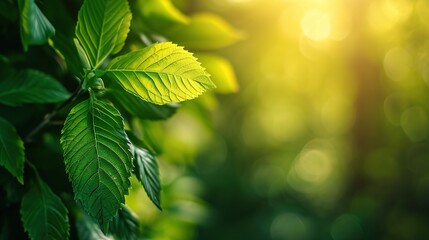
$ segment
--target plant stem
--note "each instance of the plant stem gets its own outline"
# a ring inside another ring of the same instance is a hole
[[[38,124],[25,138],[24,142],[28,143],[32,141],[34,136],[48,124],[49,124],[54,116],[62,109],[70,103],[76,100],[79,95],[83,92],[83,89],[79,86],[69,98],[65,101],[59,105],[51,112],[45,115],[43,121]]]

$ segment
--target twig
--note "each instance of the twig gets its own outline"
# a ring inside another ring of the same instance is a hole
[[[25,137],[24,142],[28,143],[32,141],[34,136],[44,127],[51,122],[51,119],[62,109],[70,103],[76,100],[79,95],[83,92],[83,89],[79,86],[73,94],[65,101],[59,105],[50,113],[46,114],[42,122],[41,122]]]

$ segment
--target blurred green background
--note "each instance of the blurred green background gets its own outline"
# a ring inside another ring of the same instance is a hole
[[[143,190],[138,187],[127,200],[146,225],[146,235],[152,239],[201,239],[208,240],[265,239],[284,240],[327,239],[339,240],[360,239],[429,239],[429,40],[429,2],[425,0],[230,0],[181,1],[176,0],[175,4],[186,13],[206,11],[222,15],[240,34],[242,40],[215,52],[227,58],[234,67],[240,89],[238,93],[218,95],[217,100],[209,96],[198,99],[207,107],[202,110],[192,103],[186,104],[167,124],[166,144],[170,147],[160,158],[162,180],[164,184],[163,197],[164,212],[159,214],[149,202],[139,205]],[[205,114],[195,114],[199,110]]]

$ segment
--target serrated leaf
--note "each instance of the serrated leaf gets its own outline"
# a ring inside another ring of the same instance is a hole
[[[141,50],[135,51],[113,59],[106,68],[106,75],[117,82],[124,90],[144,100],[157,104],[162,104],[182,101],[192,99],[200,95],[207,89],[215,87],[204,69],[192,54],[175,44],[168,42],[154,44]]]
[[[152,103],[144,101],[142,99],[122,90],[111,90],[110,94],[128,113],[141,119],[150,120],[163,120],[168,118],[175,114],[178,108],[179,104],[174,104],[156,105]]]
[[[37,183],[33,184],[28,192],[24,196],[22,200],[20,214],[21,212],[21,218],[25,229],[33,240],[60,239],[68,239],[69,235],[68,210],[57,195],[55,195],[49,187],[42,180],[38,179]]]
[[[228,46],[236,42],[242,38],[241,34],[232,28],[229,23],[222,18],[216,15],[208,13],[199,13],[191,16],[189,24],[184,25],[164,33],[166,37],[174,42],[184,46],[190,49],[207,50],[216,49]]]
[[[55,34],[55,29],[36,4],[34,0],[19,0],[18,3],[20,11],[20,20],[21,40],[25,51],[27,51],[29,45],[38,45],[46,43],[49,38]]]
[[[125,44],[125,40],[129,31],[130,24],[132,15],[131,14],[127,0],[86,0],[80,10],[78,16],[78,21],[76,29],[76,35],[79,42],[89,59],[90,64],[93,69],[98,68],[109,54],[113,54],[119,52]]]
[[[138,0],[136,5],[136,9],[140,11],[143,21],[143,23],[149,26],[153,30],[157,32],[164,32],[169,30],[175,27],[188,23],[189,21],[188,17],[181,12],[172,4],[170,0]]]
[[[217,87],[214,91],[221,93],[235,93],[239,90],[239,86],[235,75],[234,70],[229,61],[222,57],[218,55],[212,54],[202,54],[200,53],[195,55],[202,65],[206,67],[207,72],[211,75],[211,79]]]
[[[97,223],[90,217],[84,213],[80,212],[76,218],[76,226],[78,237],[79,239],[84,240],[111,240],[112,238],[107,237],[101,230]]]
[[[54,103],[63,101],[70,97],[70,94],[60,83],[50,76],[40,71],[28,69],[28,70],[19,71],[11,74],[2,81],[0,81],[0,103],[11,106],[15,106],[26,103]]]
[[[130,172],[132,167],[131,156],[128,139],[124,130],[123,118],[113,105],[96,99],[90,91],[90,99],[84,101],[75,106],[71,111],[66,119],[62,133],[61,144],[64,152],[64,156],[66,171],[72,184],[76,201],[82,205],[85,212],[97,219],[103,231],[107,230],[108,223],[116,214],[121,205],[125,201],[124,195],[128,194]]]
[[[132,150],[134,158],[134,171],[137,178],[142,184],[150,200],[161,210],[161,201],[160,197],[161,187],[159,176],[158,164],[154,156],[146,149],[137,147],[132,145]]]
[[[2,118],[0,118],[0,165],[4,167],[22,184],[24,183],[23,173],[24,171],[24,147],[23,142],[17,133],[14,127],[9,122]]]
[[[118,212],[118,215],[114,217],[112,221],[109,224],[109,231],[112,235],[118,239],[122,239],[133,240],[138,239],[140,232],[139,220],[135,214],[129,209],[124,205],[123,204],[121,208]]]

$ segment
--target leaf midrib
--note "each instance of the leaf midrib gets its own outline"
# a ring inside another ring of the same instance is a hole
[[[97,164],[97,174],[98,178],[97,185],[97,191],[99,190],[101,182],[99,181],[101,180],[100,175],[100,168],[101,170],[100,163],[100,159],[98,146],[97,135],[95,128],[95,122],[94,107],[94,103],[95,97],[90,89],[90,102],[89,100],[91,107],[90,105],[91,122],[91,126],[94,138],[94,146],[96,154]],[[102,206],[103,206],[102,201],[103,203],[103,198],[99,198],[100,204]]]

